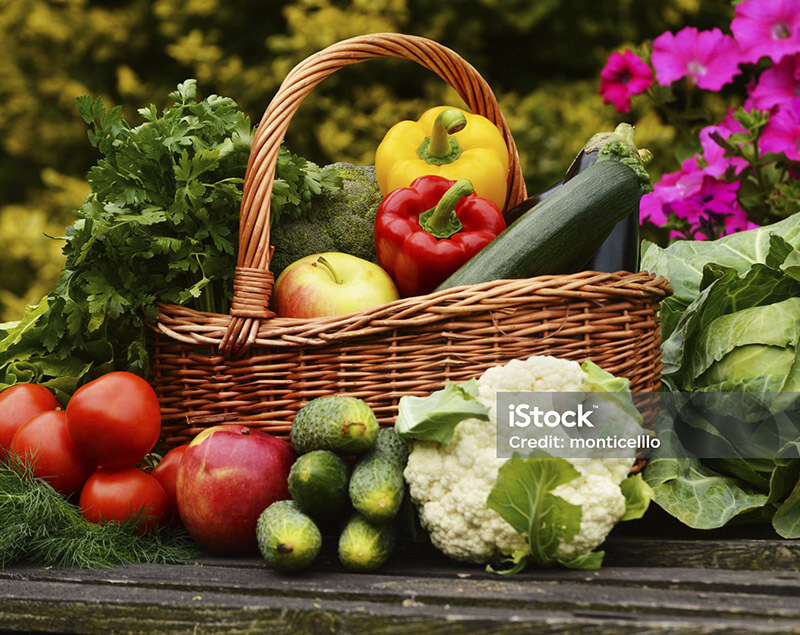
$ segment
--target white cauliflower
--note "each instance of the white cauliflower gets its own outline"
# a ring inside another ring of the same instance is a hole
[[[477,381],[478,399],[489,411],[489,422],[469,417],[456,425],[451,443],[444,445],[430,441],[415,441],[404,472],[411,496],[418,507],[421,523],[428,531],[434,545],[450,558],[485,564],[499,556],[507,556],[526,548],[526,540],[495,511],[487,507],[486,500],[496,481],[499,469],[508,459],[497,458],[496,435],[496,392],[504,391],[580,392],[588,389],[584,380],[587,376],[578,363],[549,356],[535,356],[525,360],[513,360],[505,365],[489,368]],[[633,459],[577,459],[569,461],[582,476],[553,489],[553,493],[570,503],[582,506],[580,531],[569,543],[559,543],[557,557],[567,561],[596,549],[625,512],[626,502],[620,488],[633,463]]]

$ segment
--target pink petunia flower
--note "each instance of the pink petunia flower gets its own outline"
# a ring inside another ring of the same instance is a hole
[[[652,61],[658,82],[666,86],[688,75],[689,81],[700,88],[715,91],[731,81],[733,77],[739,73],[740,52],[737,44],[732,37],[724,34],[717,28],[710,31],[699,31],[694,27],[685,27],[676,34],[665,32],[654,40],[653,45]]]
[[[642,197],[640,204],[640,221],[648,221],[658,226],[662,225],[667,221],[669,212],[673,203],[680,201],[697,193],[702,187],[704,176],[698,165],[695,156],[684,161],[679,171],[663,174],[661,180],[654,185],[654,191]]]
[[[727,233],[728,219],[732,217],[741,218],[736,193],[740,185],[738,181],[731,183],[709,177],[705,177],[701,188],[691,196],[685,199],[671,203],[667,208],[679,217],[688,221],[690,233],[690,238],[697,240],[706,240],[710,237],[718,237]]]
[[[655,184],[655,191],[643,197],[640,204],[640,218],[642,222],[651,222],[658,226],[666,224],[671,215],[684,220],[688,226],[688,233],[673,228],[670,232],[670,240],[685,238],[697,240],[706,240],[755,226],[747,220],[745,212],[738,206],[737,191],[740,185],[738,181],[732,183],[706,175],[698,166],[697,157],[692,157],[684,161],[680,171],[664,175],[661,181]]]
[[[606,64],[601,73],[601,78],[599,94],[603,96],[603,103],[613,104],[617,112],[625,113],[630,110],[630,96],[644,92],[653,82],[652,71],[647,64],[630,50],[626,50],[622,53],[616,52],[610,55]]]
[[[768,123],[764,129],[760,139],[761,149],[765,152],[783,152],[791,160],[800,161],[800,97],[779,107],[778,111],[771,115]]]
[[[684,239],[701,241],[709,239],[703,232],[691,230],[689,237],[680,231],[674,229],[670,231],[669,238],[670,243],[675,240]]]
[[[649,222],[657,226],[663,226],[668,220],[667,214],[664,208],[664,203],[654,191],[643,196],[640,200],[640,224],[644,224],[645,222]]]
[[[742,62],[756,62],[763,56],[770,57],[776,64],[786,55],[790,55],[800,52],[800,0],[746,0],[736,6],[734,18],[731,23],[731,29],[742,51]]]
[[[761,75],[757,85],[751,92],[751,98],[754,107],[762,110],[786,103],[800,96],[800,53],[792,56],[786,56],[777,64],[765,70]]]
[[[737,120],[733,117],[731,108],[720,123],[714,126],[708,126],[702,129],[699,134],[701,145],[703,150],[702,156],[705,166],[702,170],[705,175],[713,177],[720,177],[732,166],[736,175],[749,164],[743,159],[725,156],[725,150],[715,141],[711,138],[711,134],[717,132],[725,139],[736,133],[746,132]]]
[[[731,206],[731,213],[724,218],[724,235],[757,228],[759,226],[748,219],[745,211],[736,203]]]
[[[671,173],[664,174],[660,182],[655,185],[654,192],[659,192],[661,199],[667,201],[672,201],[689,197],[695,194],[701,189],[704,179],[704,175],[697,162],[696,157],[691,157],[684,160],[679,171]]]

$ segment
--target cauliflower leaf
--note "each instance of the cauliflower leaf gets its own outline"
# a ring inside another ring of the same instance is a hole
[[[625,499],[625,512],[620,521],[634,520],[643,517],[648,508],[653,495],[653,489],[644,481],[641,472],[627,478],[620,484],[620,488]]]
[[[545,456],[535,458],[511,458],[499,469],[497,479],[487,499],[487,506],[495,511],[526,539],[527,549],[515,551],[507,560],[511,568],[497,571],[489,567],[490,571],[503,574],[520,572],[529,564],[547,568],[557,564],[568,568],[586,570],[601,568],[604,551],[582,553],[568,557],[564,557],[562,546],[571,542],[579,534],[583,514],[581,505],[572,504],[554,492],[558,486],[571,483],[582,475],[568,460]],[[624,514],[618,520],[623,521],[641,518],[648,508],[653,492],[639,473],[622,481],[620,488],[625,500]]]
[[[462,384],[446,381],[445,388],[434,392],[427,397],[405,396],[400,399],[398,410],[398,417],[395,424],[395,429],[400,438],[423,441],[435,441],[447,446],[452,440],[455,426],[463,420],[471,418],[489,421],[489,410],[477,400],[478,394],[477,381],[473,379]]]
[[[559,544],[569,542],[579,533],[582,515],[581,507],[570,503],[553,493],[554,488],[579,478],[581,474],[567,460],[556,458],[511,458],[499,469],[497,479],[487,499],[487,506],[494,510],[526,539],[528,552],[517,552],[511,555],[512,568],[503,573],[518,572],[529,563],[548,568],[556,563],[566,566],[577,565],[573,568],[588,568],[582,564],[592,564],[591,568],[598,568],[602,560],[602,554],[587,561],[583,556],[566,562],[557,555]]]

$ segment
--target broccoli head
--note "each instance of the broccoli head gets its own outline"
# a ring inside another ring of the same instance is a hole
[[[376,263],[374,240],[374,226],[376,211],[382,200],[382,196],[373,166],[357,166],[346,163],[335,163],[328,167],[335,169],[342,182],[342,188],[324,191],[313,198],[311,216],[298,219],[283,218],[271,228],[271,243],[275,247],[270,267],[276,278],[288,265],[305,256],[312,254],[333,251],[348,253]]]

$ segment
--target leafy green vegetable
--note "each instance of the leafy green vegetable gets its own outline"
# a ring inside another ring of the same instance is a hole
[[[102,155],[87,176],[93,190],[76,213],[78,220],[65,232],[66,265],[54,291],[37,306],[29,308],[18,325],[9,327],[0,343],[0,389],[24,380],[51,386],[62,401],[80,384],[110,370],[125,369],[146,376],[148,361],[145,321],[153,322],[157,314],[157,302],[176,303],[211,312],[226,312],[230,304],[237,243],[238,213],[252,136],[251,124],[232,99],[211,95],[198,102],[195,80],[186,80],[169,96],[173,104],[160,113],[152,105],[139,111],[145,122],[135,127],[123,119],[120,107],[107,109],[100,98],[78,97],[78,110],[90,128],[87,136]],[[279,154],[272,210],[273,218],[294,218],[310,213],[312,196],[338,184],[337,176],[282,148]]]
[[[579,532],[582,515],[580,506],[571,504],[552,493],[555,488],[579,477],[580,473],[564,458],[511,458],[499,468],[497,479],[487,499],[487,506],[495,511],[527,540],[528,550],[511,554],[512,567],[503,573],[519,572],[529,562],[538,566],[547,567],[559,564],[573,568],[596,568],[601,563],[595,559],[563,562],[556,553],[560,542],[569,542]]]
[[[800,256],[800,214],[795,214],[777,223],[729,235],[714,241],[676,241],[665,249],[645,240],[642,249],[641,269],[667,277],[674,294],[662,301],[662,333],[665,338],[670,336],[679,318],[689,305],[699,294],[705,265],[712,263],[720,266],[732,268],[738,273],[746,273],[755,263],[766,263],[770,248],[771,236],[778,236],[794,250],[794,255],[784,261],[786,269],[796,272]]]
[[[768,497],[740,479],[718,473],[707,467],[698,459],[683,453],[678,439],[671,434],[661,436],[662,445],[649,460],[643,477],[653,490],[653,500],[667,512],[688,526],[697,529],[711,529],[721,527],[737,516],[762,507],[768,502]]]
[[[145,520],[144,516],[133,517],[123,524],[112,522],[103,526],[86,521],[81,515],[78,507],[70,503],[43,481],[34,478],[28,464],[18,461],[8,463],[0,461],[0,569],[15,562],[25,562],[47,566],[76,566],[86,568],[104,568],[126,563],[145,562],[160,563],[185,562],[197,556],[200,552],[189,536],[182,530],[165,527],[153,536],[141,536],[133,532]]]
[[[280,225],[292,220],[314,217],[320,202],[314,197],[325,197],[342,189],[342,178],[335,167],[331,165],[322,168],[302,157],[293,154],[283,145],[279,150],[278,169],[271,196],[270,220],[272,225]]]
[[[795,539],[800,538],[800,482],[798,482],[785,500],[779,507],[775,513],[772,520],[773,526],[775,530],[780,536],[790,539]]]
[[[707,387],[722,384],[729,381],[745,382],[766,377],[774,377],[774,386],[771,392],[800,390],[800,366],[797,362],[797,349],[800,342],[800,297],[791,297],[785,300],[764,306],[752,307],[718,317],[699,335],[696,346],[691,350],[690,363],[691,372],[699,385]]]
[[[560,544],[570,542],[581,529],[582,507],[571,503],[552,493],[557,487],[578,478],[580,474],[569,461],[543,454],[539,458],[511,458],[499,468],[497,479],[487,499],[487,506],[494,510],[526,539],[527,548],[512,554],[508,561],[510,565],[508,569],[495,572],[505,574],[517,573],[530,564],[548,568],[558,563],[567,568],[588,570],[601,568],[604,552],[588,552],[567,561],[557,554]],[[639,473],[623,480],[620,487],[626,501],[625,512],[620,521],[634,520],[643,517],[654,493]]]
[[[395,425],[395,430],[400,437],[409,440],[436,441],[444,445],[450,444],[456,425],[469,417],[489,421],[489,410],[477,400],[478,391],[476,379],[461,384],[456,384],[448,380],[444,388],[426,397],[405,396],[401,398],[398,407],[398,415]]]
[[[800,536],[800,493],[796,493],[799,469],[798,460],[786,458],[766,442],[774,434],[788,450],[798,447],[797,429],[782,413],[795,404],[800,387],[800,214],[777,223],[708,242],[680,241],[665,249],[648,245],[643,258],[642,268],[667,276],[676,293],[661,305],[666,338],[663,344],[664,382],[670,390],[708,394],[714,424],[703,414],[688,408],[680,410],[681,420],[713,448],[722,448],[724,459],[699,459],[684,452],[676,434],[651,457],[644,477],[653,488],[655,502],[690,527],[711,529],[733,522],[771,522],[780,536]],[[742,399],[712,401],[715,393],[743,392]],[[746,442],[749,454],[741,452]]]
[[[634,520],[643,517],[648,508],[653,495],[653,490],[644,480],[640,472],[623,480],[620,486],[622,492],[625,497],[626,503],[625,513],[620,521]]]
[[[586,374],[584,381],[588,391],[593,392],[619,393],[629,397],[629,379],[622,377],[617,377],[606,371],[590,360],[581,363],[581,368]]]

